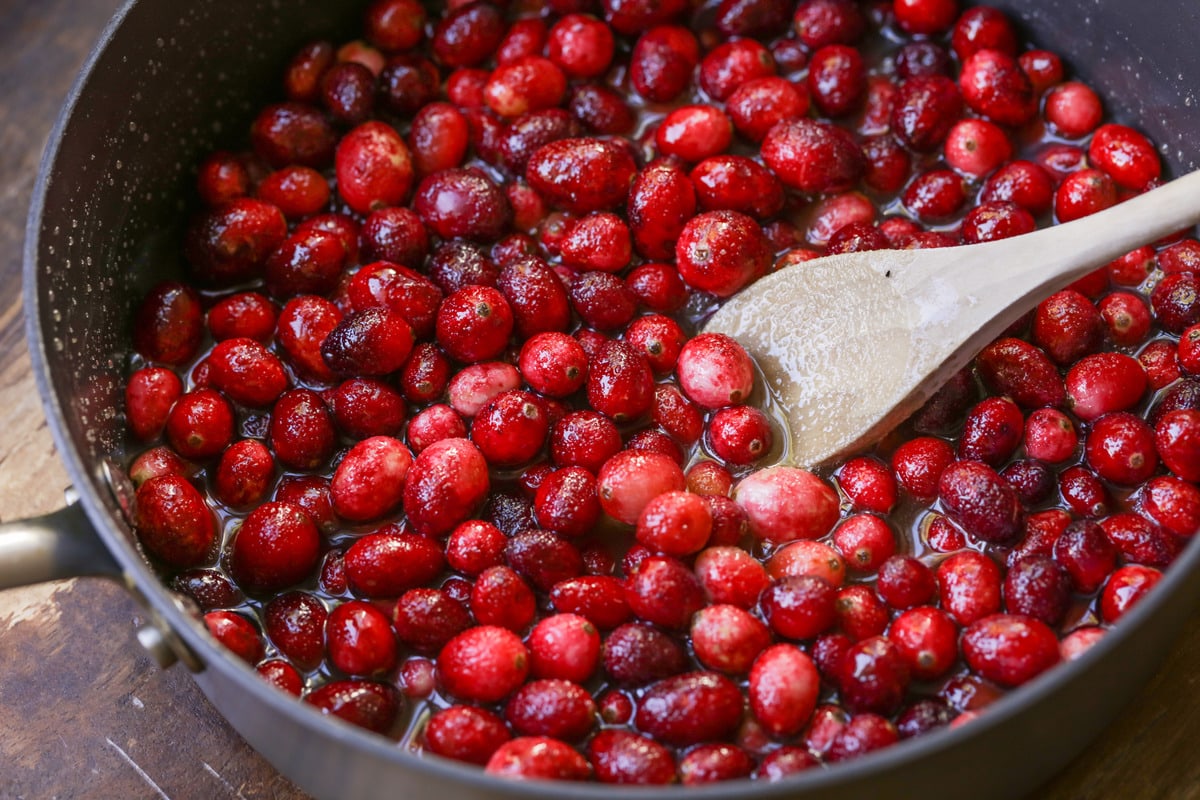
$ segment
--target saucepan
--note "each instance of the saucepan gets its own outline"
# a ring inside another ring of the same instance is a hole
[[[0,587],[74,574],[103,573],[118,576],[145,602],[151,624],[140,636],[164,662],[181,659],[212,702],[256,749],[306,791],[323,798],[439,797],[445,800],[507,797],[606,800],[619,792],[614,787],[500,780],[469,767],[409,753],[394,743],[328,718],[267,685],[245,665],[221,651],[191,612],[172,595],[140,555],[121,509],[129,496],[117,468],[122,422],[119,414],[131,307],[152,283],[181,272],[177,250],[192,164],[215,146],[235,146],[289,54],[310,38],[348,36],[362,11],[361,4],[335,0],[132,0],[109,24],[68,99],[45,153],[28,224],[24,271],[28,338],[49,425],[75,487],[77,501],[47,518],[9,525],[0,539]],[[1018,797],[1034,788],[1084,748],[1151,675],[1200,599],[1200,542],[1192,542],[1154,591],[1092,650],[1004,698],[967,726],[936,732],[832,769],[816,770],[776,784],[740,782],[685,790],[698,798],[860,798],[864,797],[985,798]],[[1109,103],[1117,121],[1136,121],[1161,148],[1164,161],[1176,175],[1195,169],[1200,149],[1200,104],[1192,90],[1200,81],[1193,38],[1200,27],[1200,6],[1186,0],[1144,3],[1138,0],[998,0],[1040,45],[1059,52]],[[620,789],[631,800],[660,800],[684,789]]]

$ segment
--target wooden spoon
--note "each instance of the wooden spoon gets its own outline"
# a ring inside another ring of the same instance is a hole
[[[707,322],[704,331],[725,333],[737,339],[759,362],[773,398],[784,411],[790,429],[783,461],[800,466],[817,466],[868,447],[922,406],[939,387],[1017,319],[1055,291],[1125,253],[1200,221],[1200,172],[1195,172],[1086,218],[1000,241],[938,249],[877,251],[841,254],[801,263],[762,278],[725,303]]]

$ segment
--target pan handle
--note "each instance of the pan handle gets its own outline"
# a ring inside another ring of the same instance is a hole
[[[0,589],[29,585],[58,579],[85,576],[100,576],[119,579],[124,572],[95,531],[78,502],[71,502],[63,508],[39,517],[0,523]]]

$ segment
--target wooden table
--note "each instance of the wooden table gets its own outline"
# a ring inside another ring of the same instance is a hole
[[[161,672],[140,649],[133,633],[141,615],[138,607],[119,587],[100,580],[79,580],[0,592],[0,798],[216,798],[296,800],[305,796],[246,745],[205,700],[181,666]],[[0,334],[0,406],[7,414],[0,432],[0,517],[6,520],[50,511],[60,505],[67,482],[46,426],[26,354],[20,298],[20,256],[25,216],[40,154],[59,105],[94,39],[117,5],[117,0],[12,0],[0,4]],[[1088,752],[1034,796],[1054,800],[1178,800],[1200,797],[1200,760],[1196,749],[1200,718],[1200,618],[1188,627],[1157,677]]]

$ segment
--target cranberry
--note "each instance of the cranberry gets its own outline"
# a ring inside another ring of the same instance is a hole
[[[660,741],[677,746],[681,746],[725,738],[731,734],[741,720],[743,712],[743,700],[741,692],[731,680],[713,672],[693,672],[661,680],[649,687],[638,708],[636,719],[638,727]]]
[[[787,186],[806,193],[821,194],[835,193],[849,188],[863,176],[865,163],[861,150],[845,131],[827,124],[804,119],[794,119],[778,123],[768,132],[762,143],[762,156],[764,161]]]
[[[700,61],[699,47],[695,37],[688,29],[676,26],[662,25],[648,30],[639,37],[630,58],[630,82],[639,95],[652,102],[665,103],[676,99],[690,85],[692,72]]]
[[[1143,134],[1126,126],[1109,123],[1096,129],[1088,148],[1088,159],[1091,164],[1111,176],[1121,187],[1140,192],[1161,176],[1161,168],[1157,150]]]
[[[726,109],[738,133],[753,142],[761,142],[776,125],[785,121],[804,116],[809,110],[810,100],[806,88],[801,84],[796,84],[782,77],[770,76],[749,81],[741,85],[727,98]]]
[[[842,657],[839,673],[838,684],[842,703],[853,712],[874,712],[884,714],[890,713],[900,706],[909,678],[908,668],[897,647],[888,639],[881,637],[872,637],[856,643]]]
[[[232,575],[240,585],[252,591],[268,592],[300,582],[316,568],[320,555],[320,534],[312,520],[299,507],[286,503],[271,501],[256,507],[247,517],[234,536],[229,549],[229,564]]]
[[[266,446],[256,440],[242,440],[230,446],[221,456],[214,478],[214,494],[224,504],[233,507],[248,507],[261,501],[266,497],[270,484],[275,476],[275,462]]]
[[[987,542],[1001,542],[1011,539],[1019,529],[1022,513],[1020,502],[1015,492],[994,469],[981,462],[966,460],[953,463],[944,470],[939,481],[939,497],[949,516],[970,534]]]
[[[1162,573],[1154,568],[1136,565],[1129,565],[1120,568],[1114,572],[1103,588],[1100,599],[1100,610],[1104,621],[1110,624],[1114,623],[1119,619],[1162,579]]]
[[[686,172],[678,165],[664,160],[654,162],[637,174],[629,188],[628,201],[629,222],[637,251],[645,257],[655,259],[673,259],[676,254],[676,244],[685,226],[694,217],[697,207],[696,191]]]
[[[891,126],[900,142],[919,152],[930,152],[936,150],[943,142],[962,113],[963,100],[956,83],[948,77],[940,75],[910,77],[902,82],[893,106]]]
[[[1120,353],[1104,352],[1086,356],[1073,365],[1066,375],[1066,387],[1074,413],[1085,421],[1092,421],[1112,411],[1123,411],[1134,407],[1145,393],[1147,382],[1145,371],[1136,359]]]
[[[914,677],[923,680],[935,679],[947,673],[958,658],[958,628],[947,613],[931,606],[921,605],[905,611],[894,620],[887,635]]]
[[[700,67],[699,82],[704,92],[717,101],[724,101],[740,85],[750,80],[775,75],[775,63],[768,49],[753,39],[740,39],[722,43],[705,55]]]
[[[1140,494],[1141,511],[1152,520],[1178,536],[1191,537],[1200,531],[1200,489],[1180,479],[1169,476],[1161,476],[1150,479],[1142,488]]]
[[[1036,215],[1049,210],[1054,196],[1054,183],[1047,171],[1038,164],[1023,160],[1013,160],[1002,166],[989,177],[979,198],[985,202],[1011,201]]]
[[[1071,221],[1105,209],[1114,205],[1117,201],[1117,187],[1111,177],[1097,169],[1082,169],[1067,176],[1056,190],[1054,198],[1054,212],[1059,222]]]
[[[332,455],[335,445],[336,433],[332,419],[326,405],[318,394],[308,389],[294,389],[282,394],[275,403],[268,430],[268,442],[279,462],[286,467],[302,470],[312,469],[322,464]]]
[[[248,664],[253,665],[263,658],[264,646],[259,632],[255,624],[242,615],[231,611],[218,610],[209,612],[204,615],[204,622],[210,634],[223,646]]]
[[[963,652],[968,665],[982,676],[1005,686],[1017,686],[1026,682],[1058,662],[1060,658],[1057,639],[1051,629],[1040,621],[1025,616],[996,614],[977,621],[967,628],[963,636]]]
[[[173,567],[195,566],[208,561],[216,538],[216,520],[198,490],[181,475],[164,474],[145,481],[139,488],[136,496],[134,525],[140,542],[154,555]]]
[[[872,751],[887,747],[897,742],[899,738],[898,730],[890,721],[876,714],[865,713],[855,715],[833,738],[826,757],[829,762],[837,762],[858,757]]]
[[[830,487],[812,473],[797,468],[780,466],[770,468],[751,474],[737,485],[734,499],[748,513],[751,532],[759,539],[774,542],[819,538],[831,529],[838,516],[837,496]]]
[[[627,148],[609,140],[577,138],[559,140],[545,145],[530,158],[525,174],[529,184],[550,202],[573,213],[582,214],[614,207],[623,202],[636,172],[636,165]]]
[[[269,407],[288,386],[288,377],[279,358],[254,339],[238,337],[219,342],[208,357],[210,383],[233,401],[246,406],[257,407]]]
[[[364,680],[335,680],[322,686],[305,696],[305,700],[327,714],[334,715],[347,722],[377,733],[384,733],[391,728],[399,713],[400,696],[397,690],[390,685]]]
[[[1195,273],[1187,272],[1168,273],[1156,284],[1150,296],[1152,309],[1160,325],[1169,332],[1179,334],[1192,325],[1200,322],[1200,281]]]
[[[590,621],[578,615],[567,613],[547,616],[536,624],[529,636],[528,642],[531,658],[531,673],[533,677],[555,679],[580,683],[586,682],[595,671],[599,662],[601,642],[599,633]]]
[[[1001,602],[1001,573],[995,562],[986,556],[973,551],[964,551],[950,556],[938,566],[937,575],[942,605],[955,621],[962,625],[968,625],[975,621],[1000,610]]]
[[[894,11],[898,23],[902,29],[911,34],[938,34],[950,30],[958,15],[958,5],[956,0],[895,0]]]
[[[194,460],[201,460],[213,457],[223,451],[232,439],[234,421],[232,408],[224,397],[214,389],[202,388],[182,395],[171,408],[166,421],[166,437],[172,448],[182,457]]]
[[[426,535],[446,534],[472,515],[487,495],[490,486],[486,459],[472,443],[462,438],[448,438],[435,442],[420,452],[413,462],[403,486],[403,507],[409,523],[419,533]]]
[[[501,745],[491,757],[485,768],[487,772],[512,778],[554,780],[586,780],[591,777],[591,768],[582,755],[569,745],[557,739],[543,736],[518,737]]]
[[[499,747],[510,740],[511,736],[503,720],[488,710],[472,706],[456,705],[439,711],[431,716],[424,730],[424,742],[431,752],[443,757],[478,765],[485,765]]]
[[[618,729],[602,729],[588,743],[589,758],[596,777],[601,783],[659,785],[671,783],[676,779],[676,767],[674,758],[668,749],[650,738]]]
[[[518,689],[507,703],[504,713],[513,730],[520,736],[548,736],[568,741],[582,740],[595,725],[596,706],[587,690],[575,682],[558,679],[544,679],[529,682]]]

